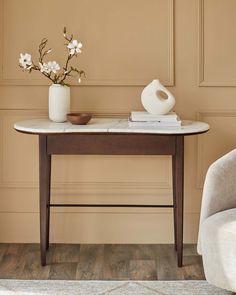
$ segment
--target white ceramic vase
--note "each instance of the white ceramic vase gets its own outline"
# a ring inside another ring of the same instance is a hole
[[[141,101],[146,111],[152,114],[158,115],[162,115],[166,114],[171,111],[175,104],[175,99],[171,92],[162,85],[159,80],[153,80],[150,84],[145,87],[142,93],[141,97]],[[167,95],[166,99],[162,97],[161,97],[159,92],[163,92]]]
[[[63,86],[59,84],[52,84],[49,88],[49,119],[54,122],[64,122],[67,120],[66,116],[70,111],[70,87],[66,86]]]

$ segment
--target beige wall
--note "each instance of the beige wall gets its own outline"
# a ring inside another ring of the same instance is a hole
[[[63,51],[61,31],[64,25],[84,42],[84,51],[80,58],[80,63],[87,73],[87,79],[82,86],[76,86],[76,81],[72,81],[72,110],[89,111],[99,116],[125,116],[132,110],[141,110],[140,95],[142,87],[154,78],[159,78],[176,96],[177,101],[175,110],[183,119],[199,119],[210,123],[212,129],[207,135],[186,138],[185,169],[185,242],[196,242],[203,181],[207,167],[219,156],[235,147],[236,99],[236,38],[234,33],[236,1],[228,0],[74,0],[61,1],[1,0],[0,93],[0,242],[35,242],[39,240],[38,205],[38,156],[37,137],[16,133],[12,127],[15,121],[47,115],[47,83],[38,73],[31,75],[22,72],[17,68],[18,53],[28,51],[36,56],[39,39],[48,37],[53,48],[57,49],[54,57],[61,61]],[[53,183],[52,196],[55,201],[134,202],[146,203],[157,202],[163,203],[171,202],[171,164],[170,157],[82,156],[57,157],[53,158]],[[173,242],[172,212],[167,209],[55,209],[52,215],[52,241],[57,242],[120,243],[156,243]]]

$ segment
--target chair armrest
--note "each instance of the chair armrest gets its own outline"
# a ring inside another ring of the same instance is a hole
[[[223,211],[229,209],[236,208],[236,149],[221,157],[209,167],[205,180],[203,191],[202,204],[201,208],[199,232],[198,248],[198,252],[201,253],[200,240],[201,228],[205,220],[212,215],[218,212]]]

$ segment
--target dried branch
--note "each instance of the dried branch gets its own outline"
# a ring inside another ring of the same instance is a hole
[[[39,66],[37,65],[32,61],[30,61],[29,65],[28,63],[24,61],[22,66],[22,64],[18,65],[24,70],[27,70],[30,74],[33,70],[38,71],[40,71],[43,75],[49,79],[55,84],[67,85],[69,85],[65,83],[66,78],[70,76],[73,72],[78,74],[80,79],[83,76],[85,79],[85,73],[83,70],[79,70],[75,67],[69,66],[70,62],[73,58],[73,57],[77,57],[78,51],[74,53],[72,50],[72,54],[68,49],[68,54],[65,62],[65,66],[63,67],[62,68],[63,72],[56,74],[57,73],[52,74],[52,70],[51,70],[47,68],[48,64],[44,62],[45,56],[50,53],[53,49],[46,49],[47,43],[48,45],[48,40],[47,38],[43,38],[40,43],[38,48],[39,56],[38,60],[39,62]],[[64,27],[63,32],[64,39],[66,40],[66,44],[65,44],[68,48],[68,46],[73,40],[73,34],[72,34],[68,36],[67,33],[66,27]],[[46,66],[46,70],[44,69]]]

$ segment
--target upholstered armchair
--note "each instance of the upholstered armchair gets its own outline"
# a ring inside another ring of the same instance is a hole
[[[231,291],[236,292],[236,149],[235,149],[213,163],[210,167],[207,173],[204,186],[201,212],[200,219],[200,223],[198,243],[198,253],[202,255],[205,275],[208,282],[218,287]]]

